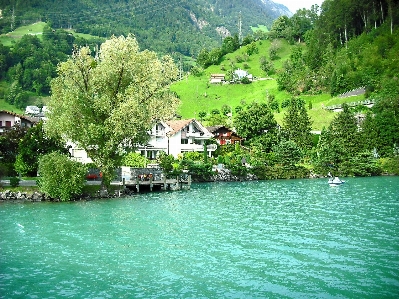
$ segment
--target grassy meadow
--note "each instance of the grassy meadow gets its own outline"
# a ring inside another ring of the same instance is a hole
[[[39,22],[25,26],[21,26],[17,28],[13,31],[6,34],[1,34],[0,37],[0,41],[3,45],[7,46],[11,46],[15,40],[19,39],[23,36],[28,34],[33,35],[37,35],[41,40],[42,36],[43,29],[46,24],[45,22]]]
[[[261,70],[259,61],[262,56],[269,57],[269,48],[271,45],[271,41],[257,41],[258,53],[249,56],[247,60],[239,63],[237,61],[238,56],[245,57],[246,46],[234,52],[226,55],[219,65],[213,65],[204,70],[202,76],[194,76],[190,75],[171,86],[171,90],[175,92],[179,95],[181,102],[178,112],[183,118],[198,118],[199,111],[205,111],[209,113],[214,109],[220,109],[224,105],[230,106],[234,115],[234,107],[241,106],[256,101],[267,101],[267,95],[274,95],[276,100],[281,104],[285,99],[289,99],[291,95],[285,91],[279,91],[276,80],[276,75],[268,76]],[[319,95],[301,95],[300,97],[305,100],[308,108],[311,101],[312,107],[308,112],[313,122],[313,130],[320,130],[329,124],[336,114],[321,107],[326,106],[330,106],[347,102],[363,100],[363,96],[351,98],[333,98],[328,94],[321,94]],[[233,65],[233,70],[238,69],[244,69],[258,79],[250,84],[210,84],[209,81],[211,74],[226,74],[227,70],[231,70]],[[279,44],[278,59],[273,61],[276,70],[281,69],[285,60],[289,59],[292,47],[285,40],[279,40]],[[285,109],[280,109],[279,113],[275,112],[275,118],[281,125],[283,120]]]

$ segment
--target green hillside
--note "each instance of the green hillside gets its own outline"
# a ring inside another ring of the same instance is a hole
[[[202,76],[196,76],[190,75],[178,82],[172,85],[171,90],[176,92],[181,100],[181,105],[178,112],[183,118],[199,118],[198,113],[204,111],[210,114],[213,109],[217,109],[220,111],[223,105],[231,107],[233,118],[235,114],[235,107],[248,104],[254,101],[263,102],[267,102],[267,95],[274,95],[280,106],[283,101],[291,98],[291,95],[286,91],[279,91],[276,80],[277,74],[269,76],[261,70],[259,61],[262,56],[269,56],[270,41],[258,41],[256,44],[258,48],[258,52],[248,57],[248,60],[241,62],[237,62],[237,56],[245,56],[247,46],[243,47],[235,52],[226,55],[220,64],[211,66],[204,70]],[[327,93],[316,95],[300,95],[307,103],[311,102],[312,108],[309,112],[309,116],[312,118],[314,130],[321,130],[323,126],[327,126],[334,117],[335,113],[321,107],[333,105],[349,102],[362,100],[363,96],[347,98],[340,98],[332,97]],[[218,74],[225,73],[229,69],[231,64],[234,64],[234,69],[244,69],[258,79],[250,84],[209,84],[211,74]],[[273,62],[277,72],[281,69],[285,60],[289,59],[294,46],[289,44],[284,40],[279,40],[280,48],[278,52],[278,59]],[[280,112],[275,113],[276,120],[281,124],[285,109],[280,108]]]

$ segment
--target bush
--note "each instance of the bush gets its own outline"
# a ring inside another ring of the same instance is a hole
[[[10,180],[10,185],[11,187],[15,187],[19,186],[20,179],[17,177],[11,177]]]
[[[187,173],[191,175],[193,180],[196,181],[209,181],[214,174],[212,170],[212,164],[208,163],[191,163],[188,168],[189,168]]]
[[[399,175],[399,157],[395,157],[393,158],[381,158],[378,160],[378,164],[382,170],[383,173],[393,175]]]
[[[134,167],[139,168],[146,167],[146,166],[149,162],[149,160],[145,157],[139,154],[140,153],[130,152],[123,157],[122,161],[122,165],[130,167]]]
[[[85,176],[87,171],[87,167],[79,162],[73,161],[66,155],[57,152],[53,152],[43,156],[39,159],[39,171],[40,177],[38,181],[39,190],[52,198],[63,200],[64,201],[70,200],[77,196],[82,194],[82,191],[86,181]]]

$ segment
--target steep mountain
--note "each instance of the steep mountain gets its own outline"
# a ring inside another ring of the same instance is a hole
[[[134,34],[138,40],[141,47],[161,53],[180,53],[187,56],[196,56],[202,48],[212,48],[220,45],[222,39],[228,35],[240,34],[245,36],[251,33],[251,26],[265,25],[270,28],[274,20],[282,15],[292,15],[287,8],[270,0],[136,0],[65,0],[61,1],[45,0],[1,0],[0,5],[0,33],[6,33],[20,25],[40,21],[49,22],[53,28],[73,29],[78,32],[91,34],[102,37],[108,37],[112,35],[126,35],[130,33]]]

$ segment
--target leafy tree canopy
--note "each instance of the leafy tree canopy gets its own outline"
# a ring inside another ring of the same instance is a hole
[[[174,114],[179,100],[169,90],[169,85],[177,76],[177,69],[170,57],[166,56],[159,59],[155,53],[150,51],[139,51],[139,47],[135,38],[131,36],[125,37],[113,37],[101,45],[98,57],[91,57],[89,48],[85,47],[75,50],[71,58],[58,66],[58,77],[52,81],[52,95],[48,104],[49,110],[48,120],[45,129],[52,135],[58,135],[75,143],[86,151],[96,165],[103,172],[103,183],[108,186],[112,178],[115,167],[120,165],[124,147],[146,143],[148,136],[147,132],[157,119],[168,119]]]
[[[255,137],[271,131],[275,131],[277,128],[277,123],[275,119],[272,111],[269,106],[265,103],[261,103],[253,102],[244,110],[238,112],[234,120],[234,124],[237,131],[237,134],[249,140]]]

